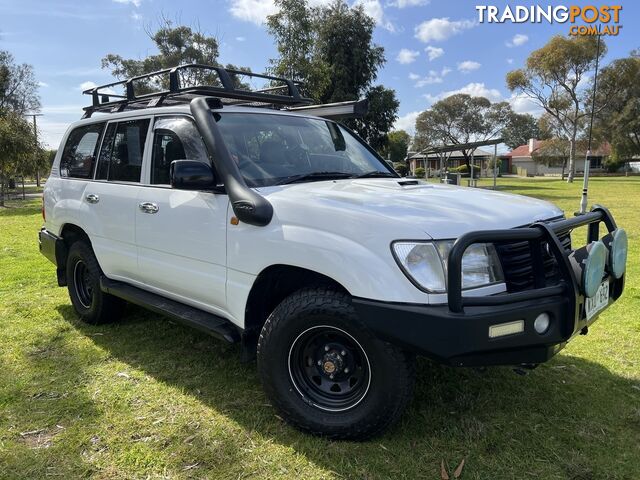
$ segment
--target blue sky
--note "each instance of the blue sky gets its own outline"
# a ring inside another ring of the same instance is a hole
[[[68,1],[0,0],[0,49],[10,50],[18,61],[32,64],[41,83],[42,113],[39,122],[44,141],[55,149],[69,123],[81,118],[81,107],[89,102],[81,94],[82,85],[111,81],[110,72],[100,69],[100,60],[106,53],[116,53],[128,58],[139,58],[155,51],[143,28],[164,15],[187,24],[198,24],[203,31],[217,37],[220,42],[220,62],[251,67],[255,71],[263,71],[275,53],[275,48],[262,23],[266,15],[273,12],[273,0],[100,0]],[[457,91],[483,95],[493,100],[510,100],[517,111],[536,113],[535,107],[526,100],[512,97],[505,85],[505,74],[511,69],[521,66],[531,51],[542,46],[554,34],[567,34],[568,24],[479,24],[475,7],[481,0],[348,0],[360,2],[377,21],[375,42],[385,47],[387,62],[377,81],[396,90],[401,103],[398,127],[411,129],[416,115],[438,99]],[[606,38],[609,51],[604,64],[640,46],[640,38],[636,30],[640,15],[640,3],[636,0],[614,2],[623,6],[620,21],[622,28],[619,36]],[[588,5],[589,1],[549,2],[543,5]],[[506,4],[532,5],[536,2],[522,0],[518,2],[489,2],[501,8]],[[323,3],[329,0],[310,0],[314,3]]]

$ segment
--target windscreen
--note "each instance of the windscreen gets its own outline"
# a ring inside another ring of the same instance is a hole
[[[345,129],[336,123],[323,120],[295,116],[257,113],[236,113],[228,112],[215,115],[217,122],[232,158],[236,163],[248,186],[257,187],[328,178],[334,173],[336,178],[352,178],[364,175],[375,176],[377,171],[382,175],[396,176],[356,138]]]

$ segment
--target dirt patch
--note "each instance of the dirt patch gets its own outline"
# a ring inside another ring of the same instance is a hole
[[[49,448],[52,444],[53,438],[63,430],[62,426],[57,426],[50,429],[39,429],[30,431],[20,432],[19,437],[20,441],[25,444],[28,448],[35,449],[42,449]]]

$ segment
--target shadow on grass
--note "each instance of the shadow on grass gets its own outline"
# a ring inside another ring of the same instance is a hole
[[[438,478],[440,460],[444,458],[454,464],[464,457],[467,461],[465,478],[521,478],[524,471],[536,477],[585,479],[612,478],[633,478],[632,472],[638,472],[638,448],[640,436],[640,413],[637,388],[629,380],[613,374],[599,364],[562,354],[525,377],[516,376],[508,368],[493,368],[482,374],[473,370],[442,367],[422,359],[418,363],[418,377],[415,400],[399,424],[381,437],[369,442],[333,442],[308,436],[285,425],[268,404],[260,388],[254,364],[240,364],[238,347],[219,342],[203,334],[170,322],[136,307],[130,307],[126,318],[120,323],[95,327],[80,323],[70,305],[60,305],[57,310],[74,327],[116,358],[163,382],[171,384],[240,424],[244,429],[291,448],[321,467],[345,477],[366,478]],[[581,337],[575,341],[590,341]]]
[[[41,211],[41,205],[39,201],[28,199],[24,201],[14,201],[6,202],[5,206],[0,208],[0,217],[28,216],[40,213]]]

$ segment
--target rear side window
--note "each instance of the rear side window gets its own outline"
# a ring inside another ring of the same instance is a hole
[[[101,180],[132,182],[140,182],[144,150],[150,119],[122,122],[109,125],[100,155],[100,159],[96,178]]]
[[[100,137],[104,128],[104,123],[101,123],[78,127],[70,133],[64,148],[60,164],[60,173],[62,177],[67,177],[89,179],[93,177],[93,172],[96,160]]]

